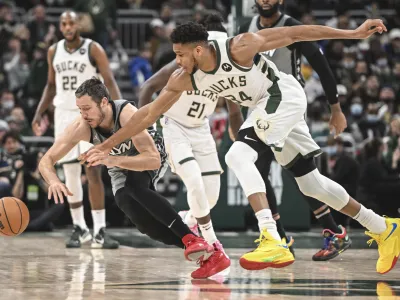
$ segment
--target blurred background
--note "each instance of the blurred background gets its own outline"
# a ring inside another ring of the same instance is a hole
[[[218,12],[223,16],[230,35],[235,34],[239,26],[256,14],[253,0],[35,0],[0,1],[0,197],[12,195],[23,200],[36,218],[49,213],[54,221],[30,229],[48,231],[71,224],[68,207],[55,205],[47,200],[47,186],[39,174],[37,166],[43,154],[53,143],[52,111],[48,112],[41,124],[47,133],[41,137],[34,136],[30,125],[47,79],[47,48],[62,37],[58,29],[58,17],[68,7],[90,16],[94,28],[81,33],[100,43],[107,51],[114,74],[124,99],[137,102],[137,94],[142,83],[175,57],[168,37],[176,25],[187,20],[200,20],[203,15],[210,12]],[[329,134],[329,108],[318,76],[304,58],[302,68],[309,105],[307,119],[312,135],[325,152],[317,161],[320,171],[344,186],[348,192],[366,206],[389,216],[399,216],[400,196],[400,0],[351,0],[285,0],[281,10],[305,24],[321,24],[343,29],[354,29],[367,18],[383,18],[389,32],[362,41],[346,40],[321,41],[319,45],[326,56],[336,78],[340,103],[347,118],[348,128],[336,141]],[[224,102],[219,102],[210,120],[213,135],[217,143],[224,170],[219,202],[212,213],[214,227],[221,230],[246,230],[254,228],[256,224],[236,178],[225,166],[224,156],[231,144],[227,131],[228,114]],[[283,223],[288,230],[308,230],[316,223],[297,188],[278,164],[274,164],[270,176],[277,195]],[[159,183],[158,191],[168,198],[177,210],[187,208],[185,190],[178,177],[169,172]],[[113,227],[132,226],[115,204],[106,170],[102,175],[106,186],[107,224]],[[91,220],[85,175],[81,175],[82,184],[85,188],[86,220]],[[343,216],[338,216],[338,222],[348,226],[356,226]],[[59,174],[63,179],[62,168],[58,168]]]

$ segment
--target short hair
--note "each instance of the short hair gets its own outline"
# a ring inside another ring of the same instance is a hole
[[[170,38],[172,43],[176,44],[179,43],[183,44],[203,42],[207,42],[208,38],[208,33],[206,28],[200,24],[192,22],[188,22],[177,26],[172,32]]]
[[[102,82],[102,81],[95,77],[92,77],[92,78],[85,81],[79,86],[75,93],[76,98],[80,98],[85,95],[86,95],[90,96],[93,100],[95,103],[100,104],[102,99],[107,98],[109,102],[111,99],[107,88]]]
[[[23,144],[23,142],[21,136],[18,132],[14,131],[8,131],[3,137],[2,142],[3,146],[9,138],[13,139],[17,141],[21,144]]]
[[[214,31],[223,32],[227,33],[227,31],[223,24],[224,21],[221,15],[219,14],[213,13],[215,14],[209,14],[205,15],[199,23],[205,27],[207,31]]]

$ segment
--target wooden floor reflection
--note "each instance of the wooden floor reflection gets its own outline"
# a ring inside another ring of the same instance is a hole
[[[222,300],[244,299],[248,300],[269,299],[344,299],[350,296],[354,299],[396,299],[396,294],[400,296],[400,265],[389,274],[379,275],[375,273],[377,253],[375,249],[349,250],[339,258],[327,263],[311,262],[311,249],[297,249],[297,260],[291,267],[252,272],[243,270],[238,263],[238,258],[247,250],[243,249],[227,249],[233,261],[230,274],[227,278],[218,280],[192,280],[189,273],[196,268],[194,264],[184,261],[182,251],[172,248],[154,248],[140,249],[124,247],[118,250],[64,249],[64,237],[53,237],[40,234],[31,234],[15,238],[0,238],[1,259],[0,268],[0,299],[22,300],[27,299],[96,299],[107,300],[111,299],[168,300],[188,300],[205,299]]]

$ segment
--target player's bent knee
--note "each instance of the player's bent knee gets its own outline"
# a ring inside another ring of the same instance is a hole
[[[216,204],[218,200],[220,191],[220,175],[213,175],[209,176],[203,176],[203,180],[207,197],[210,209],[212,209]]]
[[[63,167],[65,177],[65,181],[66,185],[68,188],[73,194],[73,196],[68,196],[68,202],[70,203],[74,203],[81,202],[83,198],[83,192],[81,180],[81,165],[78,163],[74,163],[72,164],[64,164]]]
[[[301,192],[307,196],[312,197],[324,203],[338,211],[339,211],[348,204],[350,198],[348,194],[344,188],[337,183],[319,173],[319,172],[316,168],[315,170],[304,175],[300,177],[295,178]]]
[[[241,142],[234,142],[233,144],[225,156],[225,161],[228,166],[233,169],[234,169],[244,163],[248,163],[250,162],[254,163],[257,159],[258,155],[256,151],[246,144]]]
[[[85,170],[86,174],[89,184],[100,184],[104,183],[102,181],[101,167],[99,165],[98,167],[94,167],[86,168]]]

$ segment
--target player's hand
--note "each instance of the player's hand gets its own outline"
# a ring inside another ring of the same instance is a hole
[[[109,152],[110,154],[111,149],[107,147],[104,143],[95,146],[90,149],[79,156],[78,159],[79,160],[81,164],[87,163],[87,167],[93,166],[94,161],[99,158],[99,152],[103,153],[103,157],[108,156]]]
[[[355,36],[354,38],[359,39],[365,39],[378,32],[379,33],[385,32],[387,31],[386,27],[381,19],[368,19],[361,25],[356,29],[354,30]]]
[[[63,203],[64,201],[64,195],[65,197],[70,196],[74,196],[64,184],[60,182],[56,182],[58,183],[53,183],[49,185],[48,192],[48,197],[49,201],[53,196],[55,203]]]
[[[334,138],[337,138],[347,127],[347,123],[346,118],[342,111],[341,110],[339,105],[337,109],[337,107],[332,107],[332,111],[329,123],[329,126],[331,134],[334,134]]]
[[[114,167],[116,164],[115,159],[109,155],[108,153],[106,154],[105,152],[95,149],[93,149],[88,160],[88,161],[91,167],[92,166],[104,165],[108,167]]]
[[[41,136],[42,134],[41,126],[42,116],[37,114],[35,114],[35,115],[32,122],[32,129],[33,131],[36,136]]]

